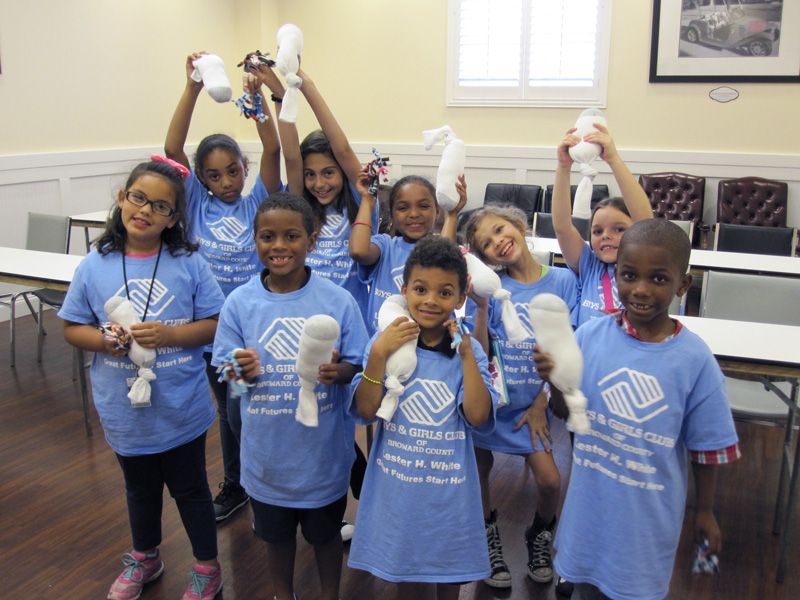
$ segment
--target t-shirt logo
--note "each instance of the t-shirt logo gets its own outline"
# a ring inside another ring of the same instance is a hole
[[[240,222],[236,217],[230,216],[225,216],[218,220],[208,224],[208,228],[218,241],[224,242],[240,246],[243,245],[250,234],[249,228]]]
[[[403,274],[405,267],[405,263],[391,270],[390,275],[392,279],[396,285],[398,293],[402,290],[403,282]]]
[[[259,339],[259,343],[262,344],[265,351],[270,354],[277,360],[296,360],[298,354],[300,338],[304,324],[307,319],[300,317],[277,318],[265,331]]]
[[[600,380],[597,385],[602,388],[601,396],[606,406],[611,413],[621,418],[638,423],[642,423],[652,419],[669,408],[664,401],[665,395],[657,379],[653,376],[625,367],[617,370]]]
[[[416,379],[406,386],[406,393],[398,408],[408,421],[413,424],[429,426],[438,426],[445,422],[455,411],[455,396],[445,382],[439,380],[421,379]]]
[[[326,222],[320,229],[318,238],[332,238],[339,239],[345,231],[348,221],[340,214],[328,214],[326,217]]]
[[[140,317],[144,314],[145,308],[147,306],[147,317],[157,318],[163,313],[175,298],[174,294],[170,294],[169,288],[157,279],[128,279],[129,300],[135,308]],[[126,297],[126,290],[124,285],[115,292],[115,296]],[[148,294],[150,297],[148,305]],[[152,293],[151,290],[151,280],[152,282]]]
[[[534,336],[534,329],[531,322],[529,313],[528,304],[524,303],[515,303],[514,307],[519,317],[521,323],[526,333],[526,337],[533,338]]]

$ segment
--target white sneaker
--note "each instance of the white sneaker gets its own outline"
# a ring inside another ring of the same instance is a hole
[[[341,535],[343,542],[347,542],[351,540],[354,534],[355,526],[347,521],[342,521],[341,526]]]

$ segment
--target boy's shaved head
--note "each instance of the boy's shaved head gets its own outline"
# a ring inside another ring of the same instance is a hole
[[[688,236],[680,227],[667,220],[659,218],[653,218],[636,222],[624,233],[619,247],[618,260],[621,258],[627,246],[634,244],[645,246],[655,246],[665,249],[673,260],[673,264],[682,276],[688,271],[691,246]]]

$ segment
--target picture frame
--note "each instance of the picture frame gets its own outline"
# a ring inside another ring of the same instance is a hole
[[[653,0],[649,82],[654,83],[680,83],[703,82],[726,83],[750,82],[755,83],[800,83],[800,2],[794,0]]]

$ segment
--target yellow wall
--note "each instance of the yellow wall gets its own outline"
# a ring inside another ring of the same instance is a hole
[[[515,146],[553,146],[577,115],[577,109],[497,108],[449,108],[445,106],[447,0],[234,0],[118,0],[32,0],[28,2],[2,1],[0,6],[0,155],[76,150],[160,145],[184,81],[183,63],[189,50],[206,49],[222,55],[237,93],[240,79],[234,65],[251,48],[274,52],[275,30],[284,22],[295,22],[305,32],[304,67],[313,77],[353,142],[421,142],[420,130],[449,123],[468,144]],[[738,84],[739,100],[723,105],[707,98],[713,84],[648,84],[651,2],[640,0],[615,0],[607,118],[620,147],[755,153],[798,153],[800,134],[800,84]],[[255,131],[230,105],[217,105],[204,95],[199,102],[189,139],[193,143],[212,131],[226,131],[243,140],[256,140]],[[298,126],[302,135],[315,127],[313,117],[303,105]]]

